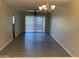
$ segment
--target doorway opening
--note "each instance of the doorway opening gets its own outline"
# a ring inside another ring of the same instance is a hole
[[[13,39],[15,39],[15,16],[12,17],[12,21],[13,33]]]
[[[45,32],[45,17],[43,16],[25,16],[25,32]]]

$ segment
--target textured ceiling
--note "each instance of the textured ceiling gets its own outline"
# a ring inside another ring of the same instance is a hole
[[[46,4],[47,0],[2,0],[4,3],[13,8],[19,10],[33,10],[39,6],[45,4]],[[48,0],[49,2],[49,4],[54,4],[58,6],[61,6],[66,4],[71,1],[69,0]]]

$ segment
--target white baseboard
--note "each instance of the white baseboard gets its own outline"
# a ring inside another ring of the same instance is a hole
[[[13,38],[12,40],[8,40],[7,43],[5,43],[2,47],[1,45],[0,51],[2,51],[11,41],[12,43]]]
[[[75,57],[64,45],[60,42],[59,42],[55,36],[50,34],[57,42],[61,45],[64,49],[71,57]]]

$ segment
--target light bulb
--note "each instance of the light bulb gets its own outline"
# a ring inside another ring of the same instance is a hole
[[[46,9],[46,5],[42,5],[42,9]]]
[[[42,9],[42,7],[40,5],[39,8],[40,12]]]
[[[51,10],[53,10],[57,7],[55,5],[51,5]]]

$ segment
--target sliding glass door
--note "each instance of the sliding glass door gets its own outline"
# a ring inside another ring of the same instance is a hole
[[[43,16],[25,16],[25,32],[45,32],[45,17]]]

